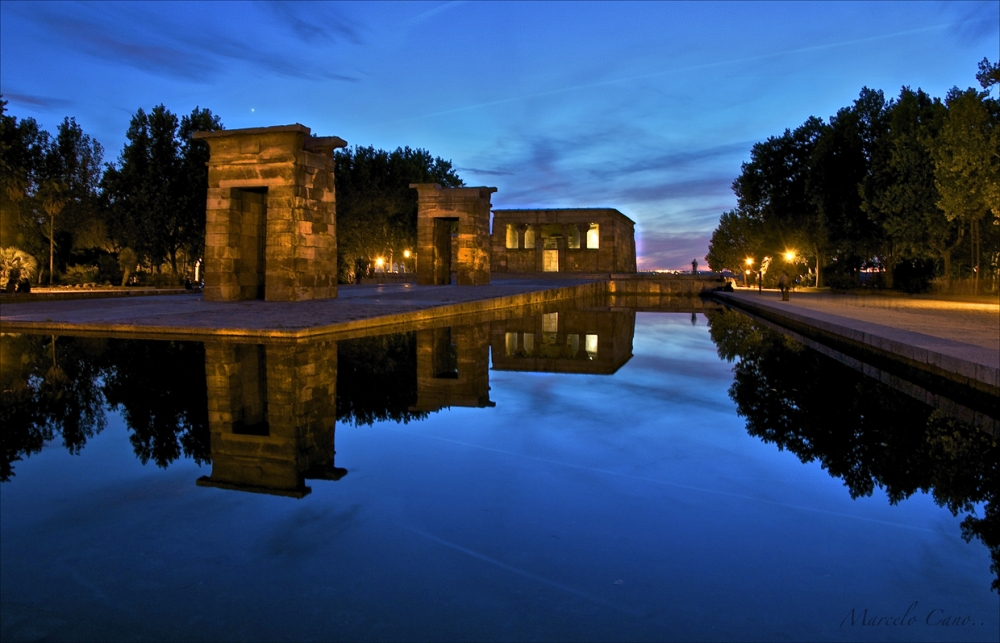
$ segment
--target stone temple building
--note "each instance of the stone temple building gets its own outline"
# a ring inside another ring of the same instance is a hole
[[[417,283],[421,285],[447,285],[453,281],[459,285],[484,285],[490,283],[490,236],[489,225],[492,194],[498,190],[494,187],[444,188],[437,183],[409,185],[418,193],[417,246]]]
[[[637,272],[634,233],[634,222],[616,209],[608,208],[581,208],[577,209],[502,209],[493,211],[492,246],[492,273],[616,273]]]
[[[205,254],[206,281],[204,298],[211,301],[257,299],[272,301],[292,301],[337,297],[337,254],[333,149],[347,145],[340,137],[314,137],[307,126],[294,125],[195,133],[193,138],[207,141],[209,148]]]

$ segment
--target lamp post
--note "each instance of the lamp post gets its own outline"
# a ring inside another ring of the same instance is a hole
[[[745,260],[745,265],[746,265],[744,281],[745,283],[745,287],[748,287],[748,277],[751,271],[751,269],[754,263],[754,259],[748,256]]]

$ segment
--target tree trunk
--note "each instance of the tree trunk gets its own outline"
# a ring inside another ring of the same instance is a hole
[[[895,257],[892,257],[883,262],[884,274],[884,281],[886,289],[892,289],[894,286],[894,278],[893,274],[896,263]]]
[[[981,237],[980,235],[979,220],[972,221],[972,228],[975,252],[973,257],[974,269],[974,295],[978,295],[979,278],[980,274],[981,252]]]
[[[816,288],[820,288],[823,287],[822,279],[821,266],[821,257],[818,245],[814,246],[816,257]]]
[[[50,243],[49,282],[51,287],[53,284],[53,276],[54,254],[54,216],[50,214]]]
[[[944,264],[944,272],[946,291],[950,292],[951,282],[951,253],[957,248],[964,238],[964,226],[960,225],[957,238],[954,244],[950,246],[945,245],[940,251]]]

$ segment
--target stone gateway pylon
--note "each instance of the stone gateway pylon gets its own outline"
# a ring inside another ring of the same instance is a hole
[[[418,192],[417,249],[417,283],[421,285],[446,285],[451,283],[453,272],[456,285],[484,285],[490,283],[491,266],[490,227],[491,194],[498,190],[494,187],[442,188],[438,183],[409,185]]]
[[[308,126],[294,125],[195,133],[193,138],[207,141],[210,147],[206,218],[204,299],[212,301],[259,299],[270,301],[294,301],[337,297],[337,253],[333,149],[348,145],[340,137],[313,137]]]

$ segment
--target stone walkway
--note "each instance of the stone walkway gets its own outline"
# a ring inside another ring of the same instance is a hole
[[[160,297],[134,297],[115,299],[87,299],[67,301],[39,301],[28,303],[4,303],[0,308],[0,330],[7,332],[44,332],[159,333],[171,335],[241,335],[257,337],[297,337],[362,327],[369,327],[512,306],[533,304],[569,296],[581,286],[595,283],[589,280],[566,279],[523,280],[498,280],[487,286],[418,286],[407,283],[347,285],[339,286],[339,298],[298,302],[241,301],[233,302],[206,302],[199,293]]]
[[[814,327],[846,339],[852,340],[915,362],[928,364],[950,372],[959,373],[993,387],[1000,388],[1000,305],[928,298],[858,296],[823,293],[792,293],[788,302],[784,302],[777,291],[738,290],[733,293],[716,293],[716,298],[752,312],[762,312]]]

